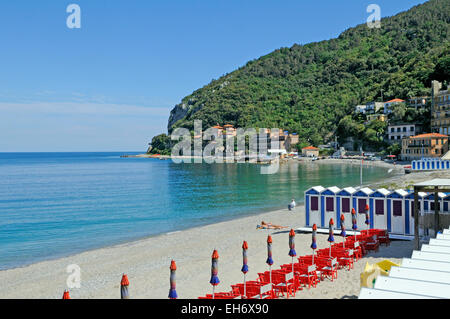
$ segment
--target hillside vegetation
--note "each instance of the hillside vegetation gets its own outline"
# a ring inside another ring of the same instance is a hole
[[[346,30],[338,38],[304,45],[295,44],[289,48],[282,48],[253,61],[197,90],[185,98],[172,110],[168,126],[169,133],[176,127],[193,128],[193,120],[201,119],[205,128],[218,124],[232,124],[236,127],[279,127],[299,134],[301,140],[316,145],[327,141],[333,137],[340,121],[353,112],[354,106],[375,100],[398,98],[406,99],[413,96],[430,95],[430,84],[433,79],[449,82],[450,49],[449,40],[450,0],[432,0],[392,17],[381,19],[381,29],[369,29],[365,24]]]

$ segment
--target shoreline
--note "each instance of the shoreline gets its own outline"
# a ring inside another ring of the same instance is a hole
[[[31,262],[4,269],[0,269],[0,273],[5,271],[24,268],[47,261],[55,261],[63,258],[67,258],[87,252],[91,252],[105,248],[112,248],[126,244],[148,239],[160,236],[179,232],[202,227],[230,221],[237,220],[248,217],[262,215],[276,211],[284,210],[282,208],[273,206],[243,213],[241,215],[229,217],[225,217],[221,220],[217,220],[198,225],[187,226],[183,228],[179,228],[168,232],[161,232],[131,239],[127,239],[114,243],[103,246],[89,248],[84,250],[76,251],[45,258]],[[355,159],[324,159],[313,162],[307,161],[300,161],[289,159],[286,161],[281,163],[281,165],[289,164],[291,165],[296,163],[299,165],[305,164],[328,165],[360,165],[360,161]],[[364,167],[373,166],[399,169],[399,171],[404,168],[380,161],[368,161],[364,163]],[[297,206],[303,206],[304,197],[296,198]],[[130,155],[129,157],[139,157],[146,154]],[[183,156],[180,158],[189,158],[189,156]],[[363,184],[363,186],[369,186],[369,184]],[[323,185],[328,187],[334,185]],[[170,160],[170,156],[168,156],[167,160]]]
[[[131,298],[146,298],[165,299],[168,292],[169,265],[172,258],[177,262],[177,288],[181,298],[195,298],[210,292],[209,278],[210,270],[210,255],[213,249],[218,249],[220,257],[219,262],[219,277],[222,282],[217,291],[228,291],[231,284],[242,282],[242,275],[239,270],[242,262],[241,250],[242,240],[249,242],[249,261],[250,271],[248,280],[255,280],[258,272],[268,270],[265,264],[266,252],[266,238],[269,231],[254,229],[262,220],[295,229],[304,225],[304,209],[303,204],[297,206],[294,212],[289,212],[286,208],[239,217],[228,220],[151,236],[123,243],[81,252],[73,255],[42,261],[24,266],[0,271],[0,279],[4,286],[0,293],[0,298],[60,298],[66,286],[66,281],[70,273],[66,273],[67,266],[73,264],[79,265],[81,269],[81,288],[70,289],[72,298],[119,298],[120,276],[126,272],[130,280]],[[320,284],[317,288],[299,293],[302,298],[341,298],[345,296],[356,296],[359,292],[359,273],[355,267],[353,271],[346,273],[349,291],[344,292],[340,291],[334,292],[336,285],[330,285],[326,282]],[[271,232],[274,240],[274,258],[276,266],[290,262],[290,258],[287,254],[287,230]],[[435,174],[442,176],[442,172],[424,172],[409,174],[398,174],[369,185],[374,187],[388,183],[408,183],[412,179],[416,182],[433,178]],[[408,257],[412,248],[411,243],[397,242],[389,250],[388,256],[394,261],[402,257]],[[310,254],[310,234],[297,234],[296,241],[299,254]],[[326,235],[318,235],[318,247],[327,247]],[[379,163],[392,168],[393,164]],[[360,262],[357,267],[362,267],[364,262]],[[379,250],[382,256],[385,248]],[[325,159],[317,164],[326,163]],[[340,160],[331,160],[337,164]]]

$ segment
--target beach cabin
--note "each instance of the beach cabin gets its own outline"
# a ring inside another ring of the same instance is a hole
[[[381,188],[376,190],[370,195],[369,204],[370,212],[369,210],[370,218],[370,227],[377,229],[388,229],[387,224],[387,197],[391,192],[385,188]]]
[[[358,190],[353,194],[352,199],[352,204],[355,209],[357,213],[357,225],[359,230],[362,230],[367,229],[367,225],[365,223],[365,208],[369,203],[370,196],[374,191],[369,188],[365,187]]]
[[[326,189],[321,193],[321,197],[323,197],[323,203],[325,204],[321,215],[321,227],[328,227],[329,222],[332,217],[335,221],[335,225],[337,226],[337,221],[341,217],[339,216],[340,210],[339,204],[337,202],[336,196],[341,189],[335,186]]]
[[[402,189],[397,189],[387,196],[387,221],[388,231],[394,234],[404,235],[406,230],[405,223],[405,198],[410,194]]]
[[[450,193],[446,193],[446,195],[443,199],[443,213],[447,214],[450,213]]]
[[[322,207],[324,207],[324,202],[323,204],[320,194],[326,189],[321,186],[316,186],[309,189],[305,192],[305,219],[306,217],[305,226],[312,227],[315,223],[318,227],[322,227],[321,216]]]
[[[414,235],[414,192],[410,192],[405,198],[405,234],[408,235]],[[418,202],[419,208],[419,214],[422,215],[423,213],[423,202],[424,198],[428,195],[424,192],[418,192],[418,196],[419,200]]]
[[[356,188],[350,187],[346,187],[338,192],[336,195],[336,201],[338,208],[339,206],[340,213],[344,214],[346,228],[349,228],[351,224],[352,218],[351,211],[353,207],[352,202],[352,200],[353,194],[357,192]],[[336,227],[340,229],[340,215],[337,219]]]
[[[426,197],[425,195],[424,202],[424,213],[434,213],[435,208],[434,193],[428,193]],[[439,191],[438,196],[438,208],[439,212],[443,213],[443,205],[444,199],[446,196],[446,194]]]

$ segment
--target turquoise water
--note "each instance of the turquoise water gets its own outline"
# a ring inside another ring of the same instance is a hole
[[[359,167],[350,165],[326,165],[322,164],[282,165],[276,175],[261,175],[259,166],[252,164],[176,164],[169,160],[129,158],[120,158],[121,153],[0,153],[0,269],[12,268],[43,260],[64,256],[91,249],[120,243],[148,236],[213,223],[272,209],[286,207],[292,198],[302,202],[304,190],[315,185],[331,186],[336,185],[341,187],[359,184]],[[364,168],[364,182],[379,180],[388,174],[386,168]]]

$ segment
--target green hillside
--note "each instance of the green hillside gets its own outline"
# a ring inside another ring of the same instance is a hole
[[[315,145],[325,142],[333,135],[340,120],[353,111],[355,105],[375,100],[381,101],[381,93],[384,100],[430,94],[430,85],[432,78],[448,82],[449,72],[450,0],[432,0],[395,16],[382,19],[380,29],[369,29],[365,24],[346,30],[338,38],[304,45],[294,45],[290,48],[282,48],[258,59],[249,62],[243,67],[224,76],[187,96],[172,110],[168,126],[169,133],[176,127],[193,128],[193,119],[203,120],[204,128],[219,124],[232,124],[236,127],[279,127],[299,134],[301,139]]]

